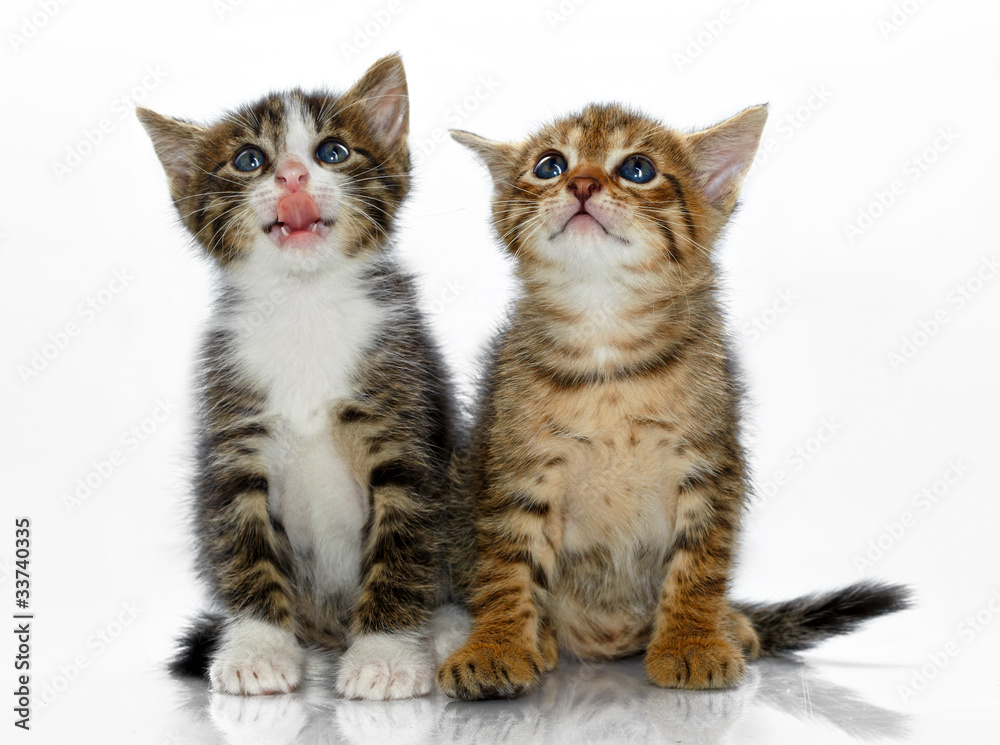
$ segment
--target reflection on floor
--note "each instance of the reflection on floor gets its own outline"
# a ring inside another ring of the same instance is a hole
[[[735,691],[685,692],[659,689],[647,683],[639,659],[599,665],[563,660],[539,691],[514,701],[456,702],[437,694],[422,699],[388,702],[344,701],[331,694],[331,665],[318,661],[307,686],[290,696],[240,697],[208,693],[206,684],[199,681],[176,682],[180,703],[168,725],[167,742],[184,744],[223,743],[228,745],[285,744],[417,745],[509,743],[614,743],[675,742],[707,744],[728,743],[746,714],[754,707],[765,707],[839,731],[856,740],[905,739],[909,731],[908,716],[869,704],[855,692],[823,680],[808,664],[795,660],[765,660],[752,664],[747,681]]]

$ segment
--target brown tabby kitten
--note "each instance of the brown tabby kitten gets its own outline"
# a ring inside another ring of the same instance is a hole
[[[209,676],[216,691],[247,694],[288,692],[303,679],[304,645],[346,649],[336,686],[343,695],[360,698],[396,698],[425,694],[433,684],[433,661],[422,629],[443,588],[439,525],[452,432],[450,389],[440,356],[417,309],[414,286],[392,258],[390,239],[395,217],[409,189],[408,100],[403,64],[395,54],[378,61],[346,94],[291,92],[270,95],[205,127],[138,110],[168,177],[171,194],[183,222],[218,267],[222,288],[203,349],[201,432],[195,488],[200,563],[221,609],[194,627],[173,667],[176,672]]]
[[[765,107],[753,107],[710,129],[685,135],[617,105],[596,105],[550,125],[520,144],[497,143],[460,130],[452,136],[480,156],[494,179],[493,225],[514,258],[522,289],[509,324],[496,341],[483,386],[469,454],[459,468],[460,491],[473,504],[476,542],[453,546],[452,563],[464,568],[474,622],[467,644],[438,668],[437,682],[449,696],[468,699],[515,695],[536,685],[543,672],[556,666],[559,648],[584,659],[607,659],[644,652],[649,679],[659,686],[696,689],[729,687],[744,678],[746,659],[804,648],[869,618],[907,606],[904,588],[869,584],[773,606],[733,605],[727,594],[739,524],[748,489],[746,468],[738,434],[740,389],[727,346],[711,252],[736,205],[741,183],[752,161],[766,117]]]

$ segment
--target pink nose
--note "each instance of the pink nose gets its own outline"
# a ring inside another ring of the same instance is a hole
[[[568,184],[568,188],[580,201],[582,206],[593,194],[601,189],[600,184],[596,178],[590,177],[573,177]]]
[[[300,190],[304,186],[308,179],[308,172],[305,166],[298,161],[289,159],[280,164],[276,172],[275,179],[278,184],[285,187],[289,193],[294,193]]]

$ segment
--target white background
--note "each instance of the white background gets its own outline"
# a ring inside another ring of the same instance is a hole
[[[914,742],[967,741],[995,732],[1000,636],[995,468],[1000,280],[988,264],[1000,255],[991,214],[998,199],[996,3],[905,0],[650,2],[327,2],[72,2],[8,0],[1,22],[4,178],[0,179],[0,297],[3,303],[2,386],[4,492],[0,531],[0,608],[13,614],[14,516],[32,521],[32,732],[13,730],[13,695],[0,705],[3,742],[490,742],[745,741],[835,743],[878,737]],[[533,698],[509,704],[448,704],[439,697],[385,705],[335,701],[320,682],[294,697],[249,701],[207,696],[203,684],[180,685],[160,668],[183,621],[200,607],[186,518],[194,358],[212,294],[211,272],[176,223],[159,163],[130,110],[135,100],[169,114],[205,120],[266,91],[295,85],[347,87],[377,56],[400,49],[409,75],[417,185],[398,233],[407,263],[423,277],[424,302],[454,369],[467,387],[476,355],[511,297],[510,272],[487,230],[488,182],[479,165],[442,131],[456,125],[496,139],[521,137],[543,121],[594,100],[623,100],[683,129],[711,124],[750,104],[771,102],[767,147],[745,186],[742,207],[718,253],[735,338],[750,390],[748,442],[760,497],[747,522],[735,592],[742,597],[778,599],[871,576],[910,583],[920,606],[787,663],[755,665],[749,683],[735,692],[695,695],[651,689],[637,664],[565,665]],[[14,638],[6,632],[0,658],[0,691],[14,690]]]

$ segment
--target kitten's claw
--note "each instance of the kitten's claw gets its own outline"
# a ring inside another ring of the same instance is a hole
[[[426,644],[421,638],[400,632],[360,636],[354,641],[342,658],[336,684],[337,692],[345,698],[375,700],[402,699],[423,696],[431,691],[433,680],[433,664]]]
[[[213,691],[238,695],[251,695],[289,693],[295,690],[301,682],[304,664],[304,655],[293,635],[289,632],[264,622],[253,620],[243,620],[232,623],[226,630],[222,644],[209,670],[209,676]]]
[[[442,691],[451,697],[466,700],[515,697],[535,687],[540,681],[544,662],[539,652],[508,643],[471,642],[447,659],[437,670],[437,682]]]
[[[666,644],[651,644],[646,654],[645,663],[648,678],[656,685],[668,688],[697,689],[716,689],[733,687],[746,676],[746,663],[743,653],[734,645],[723,639],[696,639],[692,640],[680,640]]]

